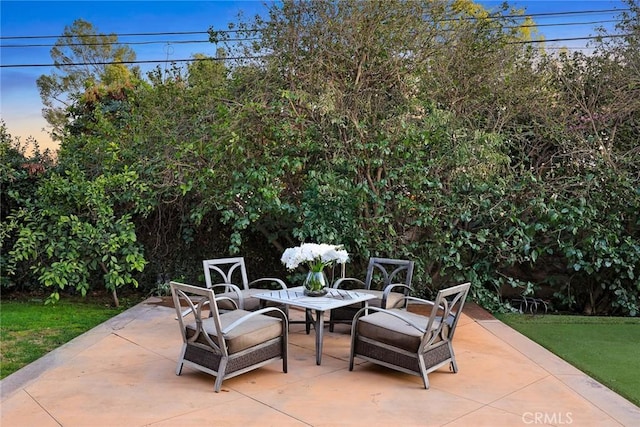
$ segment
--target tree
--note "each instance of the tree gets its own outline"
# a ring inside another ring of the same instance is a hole
[[[370,255],[416,259],[415,293],[425,296],[453,282],[472,281],[472,298],[496,310],[502,303],[503,291],[529,295],[544,287],[554,293],[558,308],[616,314],[637,314],[640,269],[637,112],[623,104],[637,102],[633,39],[588,58],[555,57],[520,43],[532,37],[506,6],[493,15],[471,1],[405,1],[273,2],[267,22],[259,18],[229,26],[232,32],[211,30],[211,40],[226,46],[215,58],[198,57],[186,67],[157,68],[146,81],[93,85],[74,98],[60,151],[60,172],[44,184],[33,210],[21,211],[23,223],[17,253],[34,266],[43,283],[57,286],[81,283],[80,291],[100,271],[109,290],[134,278],[136,253],[145,253],[161,274],[199,276],[198,260],[204,251],[214,256],[255,250],[255,263],[278,267],[283,248],[307,241],[343,244],[353,256],[350,269],[363,269]],[[577,119],[587,112],[600,121],[581,128]],[[635,14],[623,21],[632,30]],[[601,111],[613,113],[602,121]]]
[[[362,237],[366,234],[377,235],[378,250],[390,251],[412,235],[406,222],[408,205],[397,199],[413,196],[405,187],[415,185],[414,191],[419,192],[424,179],[413,180],[425,169],[407,167],[407,160],[425,158],[419,151],[419,137],[413,133],[424,129],[434,101],[431,91],[423,90],[432,70],[443,55],[450,34],[442,30],[443,23],[460,17],[462,13],[449,7],[447,2],[367,1],[316,2],[297,1],[271,7],[268,22],[257,19],[251,24],[233,26],[251,41],[240,46],[234,41],[230,43],[228,56],[255,59],[236,63],[232,70],[236,82],[242,82],[241,101],[233,109],[232,117],[237,118],[230,128],[238,136],[233,141],[237,157],[229,157],[238,178],[226,201],[232,207],[234,199],[243,209],[227,209],[224,213],[241,229],[248,226],[265,227],[268,213],[275,213],[298,226],[293,232],[297,239],[323,239],[352,241],[352,250],[370,251],[375,246]],[[460,132],[459,145],[447,146],[459,151],[477,137],[480,144],[486,136]],[[448,134],[434,132],[435,144],[448,144]],[[211,40],[224,42],[229,33],[211,31]],[[448,133],[458,125],[451,119]],[[277,233],[277,227],[270,226],[270,233]],[[257,198],[253,194],[266,194],[270,196]],[[457,160],[467,159],[469,155],[461,155]],[[500,164],[500,156],[492,156]]]
[[[135,200],[145,189],[145,185],[137,181],[137,173],[126,170],[122,173],[98,177],[89,181],[79,170],[67,170],[65,175],[52,174],[39,188],[33,202],[15,212],[13,216],[20,224],[17,240],[10,254],[13,263],[28,262],[39,281],[47,288],[54,288],[48,301],[57,301],[61,290],[68,288],[77,290],[82,296],[86,295],[97,275],[112,294],[115,306],[119,305],[117,289],[130,284],[139,285],[133,274],[143,270],[146,263],[142,249],[137,241],[132,215],[137,212]],[[129,213],[124,213],[119,204],[130,204]]]
[[[567,53],[545,58],[546,73],[553,77],[549,84],[556,96],[559,114],[542,123],[557,140],[555,150],[549,150],[549,161],[539,173],[545,180],[546,193],[554,196],[544,201],[545,210],[540,217],[550,216],[548,222],[558,233],[555,239],[545,236],[550,243],[545,250],[557,260],[559,254],[572,278],[559,286],[557,294],[568,305],[592,313],[621,311],[635,316],[639,312],[640,270],[640,232],[639,226],[640,199],[639,186],[640,154],[638,143],[640,139],[640,115],[639,43],[638,22],[640,9],[636,1],[632,0],[628,11],[622,12],[616,29],[613,34],[601,29],[589,55],[579,52]]]
[[[98,33],[91,23],[78,18],[71,26],[66,26],[63,33],[56,42],[50,53],[57,70],[51,74],[40,76],[36,82],[44,105],[43,116],[52,127],[52,137],[60,140],[62,130],[67,121],[65,110],[73,104],[86,89],[101,84],[107,86],[114,83],[127,81],[133,76],[133,72],[125,63],[135,60],[136,54],[130,47],[118,43],[117,35],[113,34],[109,35]]]
[[[589,75],[589,82],[595,86],[591,91],[602,94],[597,107],[597,111],[582,111],[593,125],[593,133],[601,132],[606,127],[606,140],[598,141],[608,150],[614,150],[620,153],[637,151],[640,138],[640,5],[637,0],[626,0],[630,9],[621,13],[620,20],[613,31],[609,32],[605,29],[600,29],[593,57],[589,59],[597,58]]]
[[[41,152],[38,143],[30,137],[23,143],[17,138],[12,137],[8,132],[4,121],[0,120],[0,273],[0,288],[4,291],[14,287],[18,281],[24,288],[31,289],[35,286],[28,281],[15,280],[16,276],[22,277],[29,274],[23,269],[15,269],[8,254],[13,248],[17,238],[16,234],[20,226],[19,222],[12,218],[12,214],[29,204],[34,197],[40,183],[45,179],[54,163],[49,150]]]
[[[636,314],[638,302],[630,291],[636,287],[637,238],[619,238],[621,229],[638,230],[629,208],[618,205],[618,200],[630,199],[635,210],[639,199],[632,191],[637,180],[628,174],[616,181],[610,168],[595,176],[592,168],[568,168],[561,158],[576,136],[568,125],[575,106],[556,80],[543,52],[521,43],[534,37],[508,5],[494,15],[470,1],[366,1],[315,2],[293,1],[271,6],[268,19],[235,23],[226,31],[210,30],[211,41],[227,44],[231,73],[234,104],[230,104],[227,166],[233,171],[232,180],[224,180],[224,188],[209,189],[224,217],[236,230],[231,249],[238,250],[243,230],[262,229],[274,244],[280,239],[342,243],[354,254],[355,264],[372,254],[416,258],[420,288],[433,283],[436,287],[451,281],[472,280],[472,294],[487,303],[499,298],[502,288],[515,288],[515,292],[533,293],[539,284],[549,284],[561,294],[574,273],[591,286],[601,280],[609,289],[605,294],[610,308]],[[601,198],[585,198],[596,182],[616,198],[615,209],[606,209]],[[624,242],[616,252],[610,243],[595,248],[605,235],[612,242]],[[579,301],[562,300],[573,307],[585,305],[583,289]],[[626,213],[622,222],[609,221],[621,209]],[[564,221],[564,216],[580,223],[579,229]],[[587,76],[578,70],[573,82]],[[609,224],[606,230],[595,225],[600,221]],[[243,35],[248,43],[236,42]]]

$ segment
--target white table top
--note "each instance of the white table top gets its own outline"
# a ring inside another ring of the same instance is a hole
[[[311,309],[324,311],[365,301],[376,298],[372,294],[361,292],[330,288],[327,295],[320,297],[312,297],[304,295],[302,286],[281,290],[275,290],[253,295],[253,297],[269,301],[291,305]]]

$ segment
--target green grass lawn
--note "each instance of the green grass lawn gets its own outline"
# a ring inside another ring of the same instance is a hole
[[[52,350],[125,310],[131,305],[125,304],[118,308],[112,308],[109,303],[84,300],[80,302],[76,301],[61,300],[56,305],[44,305],[40,299],[29,301],[2,300],[0,306],[0,379],[4,378],[17,370],[41,357]]]
[[[495,316],[508,325],[544,347],[640,407],[640,318],[590,317],[581,316],[539,315],[534,316],[513,314]]]

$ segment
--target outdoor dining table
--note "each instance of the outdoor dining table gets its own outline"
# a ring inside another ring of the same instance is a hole
[[[325,296],[308,296],[304,294],[304,288],[302,286],[281,290],[276,290],[252,295],[264,301],[269,301],[287,305],[299,307],[317,312],[314,321],[315,336],[316,360],[317,365],[321,364],[323,342],[324,324],[324,312],[333,309],[357,303],[363,303],[367,306],[367,301],[376,297],[367,293],[330,288]]]

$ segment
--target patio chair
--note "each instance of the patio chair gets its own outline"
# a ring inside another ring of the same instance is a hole
[[[392,308],[400,306],[404,297],[409,295],[415,262],[407,260],[373,257],[369,261],[365,281],[353,277],[339,278],[332,287],[354,290],[375,295],[376,299],[368,301],[368,306],[387,308]],[[355,313],[364,305],[356,304],[332,310],[330,314],[329,329],[333,333],[335,323],[342,323],[351,324]]]
[[[274,289],[287,289],[287,287],[282,279],[274,278],[260,278],[249,282],[244,259],[243,257],[235,257],[233,258],[226,258],[203,260],[206,288],[213,289],[218,293],[218,297],[227,297],[234,301],[236,306],[228,299],[221,301],[218,307],[222,310],[231,310],[237,308],[250,311],[256,310],[260,308],[260,300],[252,297],[252,295]]]
[[[174,282],[169,282],[183,342],[176,370],[176,375],[181,375],[182,369],[185,365],[207,373],[216,376],[214,391],[219,392],[223,381],[278,360],[282,360],[283,372],[287,373],[288,327],[286,315],[279,309],[271,307],[252,312],[239,309],[220,314],[217,303],[229,297],[218,298],[211,289]],[[183,316],[182,306],[189,307],[188,313]]]
[[[457,324],[471,283],[465,283],[439,291],[434,302],[412,297],[404,297],[405,308],[386,309],[369,307],[359,310],[352,323],[352,337],[349,370],[353,370],[355,356],[359,358],[406,373],[421,376],[426,389],[430,388],[427,374],[449,363],[451,372],[458,372],[452,343]],[[407,310],[414,304],[424,304],[423,308],[430,307],[430,315],[424,315],[417,312]]]

